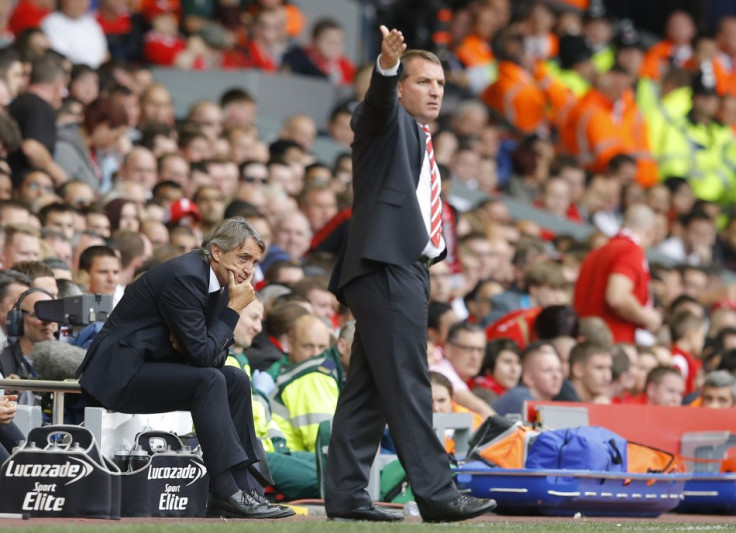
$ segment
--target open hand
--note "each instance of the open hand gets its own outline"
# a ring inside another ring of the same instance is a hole
[[[407,47],[404,41],[403,33],[395,29],[389,30],[385,25],[381,25],[380,29],[382,36],[380,63],[382,69],[387,70],[392,68],[397,65],[401,56]]]
[[[255,299],[255,292],[252,285],[252,279],[253,275],[252,271],[243,282],[239,283],[237,282],[233,273],[228,270],[228,292],[229,298],[228,307],[229,307],[239,313]]]

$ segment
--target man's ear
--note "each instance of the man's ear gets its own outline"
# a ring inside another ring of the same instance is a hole
[[[644,394],[649,398],[651,397],[651,393],[654,393],[653,388],[657,385],[653,382],[651,382],[645,385],[645,387]]]
[[[211,254],[213,259],[217,262],[219,263],[221,259],[222,254],[222,250],[220,248],[217,244],[213,244],[211,250],[212,250]]]
[[[582,363],[578,362],[577,362],[570,364],[570,371],[571,377],[578,378],[579,380],[582,376],[583,372]]]

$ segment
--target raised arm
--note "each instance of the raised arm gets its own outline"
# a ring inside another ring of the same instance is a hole
[[[404,41],[403,33],[395,29],[390,30],[385,26],[381,24],[380,29],[382,36],[381,54],[379,57],[379,63],[382,70],[389,70],[397,67],[401,56],[407,47]]]
[[[356,110],[353,119],[352,127],[356,134],[362,134],[368,136],[374,136],[382,134],[396,118],[399,104],[397,88],[400,74],[400,57],[407,47],[402,33],[395,29],[389,31],[387,27],[382,25],[380,28],[382,36],[381,54],[378,59],[365,100]]]

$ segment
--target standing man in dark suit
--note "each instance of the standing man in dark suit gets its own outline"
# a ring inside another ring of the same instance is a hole
[[[387,422],[424,521],[460,521],[493,510],[496,502],[460,495],[453,483],[447,457],[432,427],[431,393],[426,354],[426,330],[429,287],[428,267],[443,256],[445,245],[441,235],[438,173],[427,126],[439,116],[446,81],[439,59],[428,51],[406,50],[402,33],[382,26],[382,48],[365,100],[356,108],[351,125],[356,135],[353,145],[354,203],[348,239],[334,272],[331,287],[341,301],[347,304],[356,318],[356,330],[346,385],[340,396],[333,424],[326,477],[326,512],[330,519],[389,521],[400,520],[402,516],[374,507],[366,490],[370,468]]]
[[[201,248],[153,268],[128,288],[90,347],[78,372],[83,393],[104,407],[125,413],[151,413],[190,409],[203,454],[203,458],[211,478],[210,515],[237,518],[276,518],[293,514],[292,510],[271,504],[264,498],[255,482],[272,485],[261,444],[254,434],[249,379],[240,369],[223,365],[241,312],[255,297],[251,282],[253,271],[264,250],[263,238],[245,219],[237,217],[224,221],[205,240]]]

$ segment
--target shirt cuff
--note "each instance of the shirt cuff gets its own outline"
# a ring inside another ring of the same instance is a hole
[[[389,77],[394,76],[398,73],[398,71],[400,64],[400,60],[392,67],[388,69],[383,69],[380,64],[381,55],[379,54],[378,59],[377,57],[376,67],[378,71],[381,75]]]

